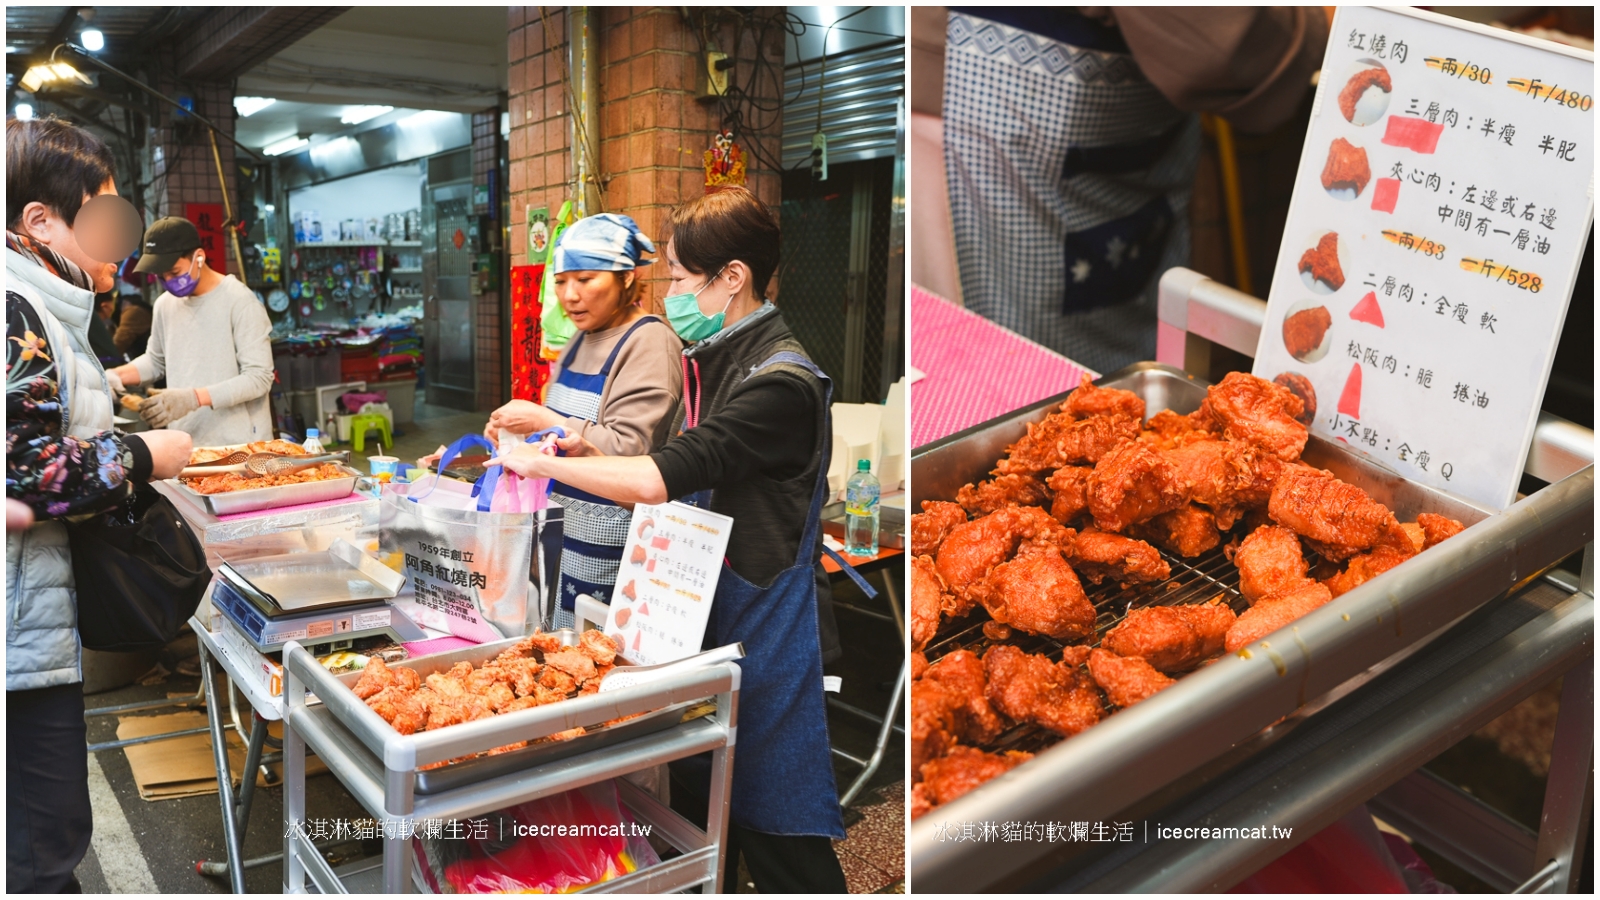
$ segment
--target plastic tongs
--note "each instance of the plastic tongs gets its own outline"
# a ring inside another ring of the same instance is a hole
[[[672,662],[647,666],[620,666],[613,669],[603,677],[599,689],[600,693],[617,690],[645,683],[682,672],[740,659],[745,655],[742,644],[736,642]]]

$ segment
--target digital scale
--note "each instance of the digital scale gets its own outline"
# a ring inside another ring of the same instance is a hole
[[[406,577],[391,570],[343,540],[336,540],[326,553],[300,553],[258,558],[236,564],[225,562],[219,565],[210,601],[261,653],[278,652],[288,641],[298,641],[316,656],[350,648],[355,640],[383,636],[397,643],[426,640],[425,632],[390,602],[403,585]]]

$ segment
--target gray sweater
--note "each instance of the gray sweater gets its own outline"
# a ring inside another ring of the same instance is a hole
[[[271,323],[265,309],[249,288],[230,275],[220,285],[205,294],[181,298],[165,292],[156,300],[147,351],[133,361],[144,384],[166,375],[168,388],[207,388],[213,405],[201,408],[168,426],[191,434],[195,447],[224,445],[269,440],[273,437],[268,395],[274,380],[274,365],[270,340]]]

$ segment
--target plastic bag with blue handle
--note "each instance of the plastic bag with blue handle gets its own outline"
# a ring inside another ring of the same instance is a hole
[[[489,465],[474,483],[471,494],[477,500],[476,509],[481,512],[505,512],[518,513],[535,512],[546,507],[549,490],[549,478],[524,479],[512,473],[504,473],[507,477],[502,480],[503,467]],[[407,498],[414,503],[420,503],[431,496],[447,468],[468,449],[483,449],[493,457],[497,452],[496,447],[481,435],[468,434],[451,443],[441,456],[437,469],[440,475],[429,483],[426,490]],[[565,429],[557,426],[536,433],[526,438],[525,443],[536,444],[548,436],[566,437]]]

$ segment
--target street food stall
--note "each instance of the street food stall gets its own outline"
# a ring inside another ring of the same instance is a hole
[[[1415,11],[1339,8],[1268,301],[1260,300],[1178,267],[1161,276],[1157,359],[1100,376],[929,294],[913,291],[913,366],[926,374],[913,397],[911,630],[914,650],[910,732],[914,779],[908,853],[914,883],[948,890],[1201,891],[1237,886],[1362,805],[1500,890],[1572,890],[1578,875],[1592,774],[1593,432],[1538,410],[1593,215],[1576,186],[1593,170],[1589,155],[1570,170],[1551,161],[1580,106],[1527,103],[1592,80],[1592,55]],[[1533,832],[1418,767],[1565,672],[1541,830]],[[1209,341],[1253,358],[1253,368],[1211,381],[1187,351]],[[962,365],[1001,347],[1007,365]]]

